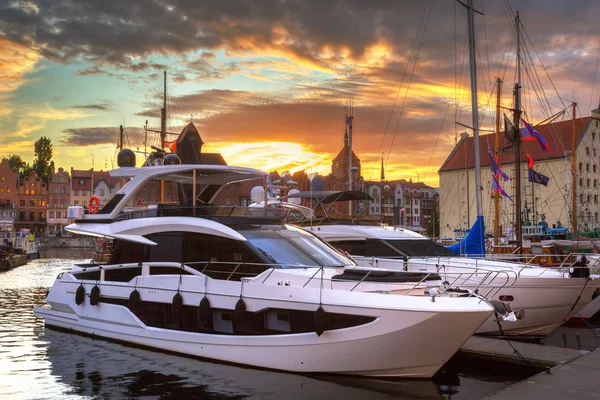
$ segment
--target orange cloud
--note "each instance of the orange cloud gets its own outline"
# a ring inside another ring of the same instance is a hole
[[[8,116],[13,112],[8,101],[10,94],[27,82],[24,77],[27,73],[32,72],[40,57],[37,52],[26,47],[14,43],[0,36],[0,117],[4,117]]]

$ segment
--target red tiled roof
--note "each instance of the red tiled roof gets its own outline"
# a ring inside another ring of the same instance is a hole
[[[91,178],[92,176],[92,169],[88,170],[77,170],[71,169],[71,177],[74,178]]]
[[[523,141],[521,147],[521,162],[526,162],[525,152],[529,153],[532,158],[537,161],[564,158],[566,153],[571,151],[572,135],[572,120],[565,120],[535,128],[548,142],[550,149],[549,153],[543,152],[537,141]],[[473,136],[461,140],[450,154],[438,172],[440,173],[450,171],[474,168]],[[495,143],[495,134],[480,135],[479,147],[481,167],[490,167],[490,161],[487,152],[487,142],[493,150]],[[501,164],[505,165],[514,163],[514,153],[505,138],[502,131],[500,137],[500,148],[506,151],[500,150],[498,157]],[[590,117],[584,117],[575,119],[577,135],[577,144],[581,139],[581,135],[585,132],[590,121]]]
[[[117,183],[117,179],[110,176],[110,173],[107,171],[93,171],[93,183],[95,188],[101,181],[104,181],[109,188],[113,188],[116,184]]]
[[[400,184],[404,190],[407,188],[412,190],[415,189],[433,189],[433,188],[427,185],[422,182],[417,182],[407,181],[404,179],[401,179],[397,180],[393,180],[385,181],[385,184],[389,185],[391,187]],[[374,181],[370,182],[366,182],[366,183],[371,184],[380,184],[380,182]]]
[[[340,151],[333,161],[342,160],[347,160],[348,158],[348,148],[349,147],[345,146]],[[352,155],[353,165],[357,165],[360,161],[360,159],[355,155],[354,151],[352,151]],[[356,160],[356,164],[355,163]]]

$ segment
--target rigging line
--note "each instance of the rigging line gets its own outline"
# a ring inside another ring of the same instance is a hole
[[[398,129],[399,123],[403,113],[410,88],[420,53],[420,49],[422,45],[427,27],[430,15],[433,8],[433,0],[428,12],[420,42],[419,43],[416,54],[412,70],[410,74],[404,98],[401,106],[392,138],[389,148],[388,155],[385,164],[387,165],[389,162],[389,158],[392,152],[393,146]]]
[[[377,153],[377,157],[381,152],[383,148],[383,144],[392,118],[394,113],[398,98],[401,90],[404,83],[405,76],[409,66],[411,58],[412,58],[421,29],[426,13],[427,9],[430,5],[426,4],[416,33],[413,42],[409,56],[406,61],[405,67],[400,84],[398,88],[394,102],[387,121],[383,136],[381,140],[379,148]],[[371,181],[377,163],[375,162],[373,167],[371,169],[371,173],[369,177],[369,181]]]
[[[523,25],[521,23],[522,29],[522,30],[530,44],[533,49],[533,51],[540,63],[554,90],[563,105],[563,108],[567,108],[566,107],[553,81],[549,75],[547,70],[541,59],[526,30],[525,30]]]
[[[431,165],[431,161],[437,145],[439,139],[442,132],[443,126],[448,112],[451,104],[452,103],[448,102],[444,115],[442,119],[442,122],[434,143],[427,166],[428,167],[425,171],[424,177],[424,181],[427,177],[428,170]]]
[[[597,75],[598,65],[600,57],[600,44],[599,42],[597,55],[595,69],[593,79],[592,89],[590,94],[590,98],[589,105],[588,109],[592,110],[592,103],[593,95],[595,87],[596,75]]]
[[[486,17],[483,0],[481,0],[481,8],[483,17],[484,39],[484,46],[486,50],[487,68],[490,75],[490,81],[491,79],[491,65],[489,55],[489,49],[487,35],[487,30]]]

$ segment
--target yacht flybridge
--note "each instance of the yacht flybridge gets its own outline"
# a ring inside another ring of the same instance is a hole
[[[313,234],[285,223],[285,210],[213,205],[217,195],[231,184],[257,178],[266,179],[266,174],[254,169],[207,165],[164,165],[144,168],[125,167],[111,172],[112,176],[129,180],[98,214],[83,215],[66,228],[69,232],[113,239],[112,251],[106,264],[80,264],[58,275],[46,298],[46,304],[35,307],[35,315],[45,318],[46,325],[183,354],[272,369],[302,372],[322,372],[369,376],[431,377],[490,316],[495,310],[480,297],[438,296],[439,275],[426,272],[374,271],[361,268]]]
[[[351,254],[356,262],[363,267],[376,267],[392,270],[438,273],[445,282],[466,289],[472,289],[485,283],[485,288],[498,288],[489,292],[488,300],[498,300],[509,303],[519,320],[508,323],[492,317],[480,327],[477,333],[538,336],[547,335],[557,326],[573,316],[590,302],[600,302],[600,279],[590,279],[587,267],[574,266],[560,270],[519,263],[504,262],[486,259],[460,257],[422,235],[409,230],[378,225],[367,226],[331,223],[304,228],[325,240],[333,246]]]

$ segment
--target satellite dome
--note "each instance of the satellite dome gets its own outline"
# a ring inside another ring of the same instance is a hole
[[[117,159],[117,163],[119,167],[135,167],[136,165],[136,159],[135,155],[133,151],[129,149],[122,149],[118,154]]]
[[[288,193],[288,201],[289,203],[299,205],[301,204],[301,198],[289,198],[289,196],[293,195],[294,194],[300,193],[300,191],[296,189],[291,189]]]
[[[264,188],[261,186],[255,186],[251,191],[251,198],[252,202],[257,203],[263,202],[264,200],[264,193],[265,195]]]
[[[181,161],[179,157],[175,154],[172,153],[165,156],[163,163],[165,165],[177,165],[181,164]]]

